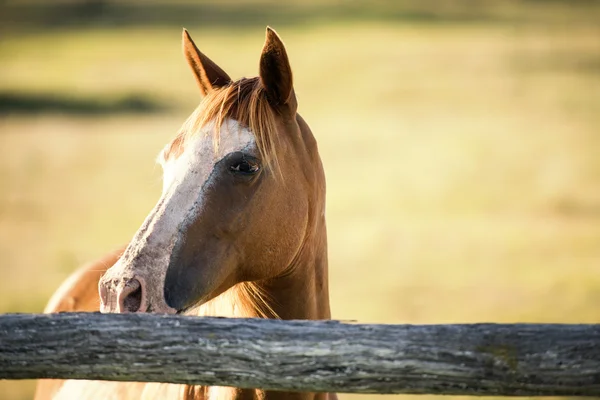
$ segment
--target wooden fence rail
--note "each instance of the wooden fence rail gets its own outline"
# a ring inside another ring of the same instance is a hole
[[[516,324],[422,325],[363,325],[334,322],[254,320],[186,317],[143,314],[113,315],[72,313],[48,315],[10,314],[0,316],[0,379],[62,378],[131,381],[148,381],[261,388],[275,390],[343,392],[358,393],[420,393],[466,395],[537,396],[577,395],[582,396],[600,396],[600,325]]]

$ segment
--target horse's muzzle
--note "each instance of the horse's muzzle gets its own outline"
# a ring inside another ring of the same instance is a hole
[[[105,276],[99,281],[100,311],[104,313],[141,313],[148,312],[174,314],[176,310],[168,306],[163,302],[157,302],[163,304],[150,304],[148,297],[148,292],[145,279],[140,276],[116,279],[110,279]]]

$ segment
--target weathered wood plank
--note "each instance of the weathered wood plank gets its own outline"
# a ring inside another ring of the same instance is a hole
[[[513,325],[485,324],[459,325],[360,325],[335,322],[252,320],[150,315],[69,314],[31,315],[16,314],[0,316],[0,379],[57,378],[152,381],[261,388],[279,390],[367,393],[420,393],[470,395],[536,396],[577,395],[600,396],[600,325],[517,324]]]

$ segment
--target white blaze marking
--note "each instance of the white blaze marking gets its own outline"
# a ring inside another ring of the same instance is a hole
[[[221,127],[219,145],[216,152],[213,139],[214,135],[214,124],[209,124],[200,132],[186,142],[184,151],[179,157],[170,159],[163,163],[163,192],[158,203],[148,216],[131,243],[133,254],[148,253],[153,265],[149,267],[164,276],[178,232],[178,227],[193,220],[202,207],[203,191],[211,184],[209,180],[215,165],[229,153],[242,150],[256,152],[255,138],[249,130],[239,125],[237,121],[228,118]]]
[[[231,152],[246,150],[255,150],[255,139],[252,133],[247,128],[240,126],[237,121],[230,119],[224,121],[220,131],[220,140],[216,152],[213,139],[214,135],[214,124],[209,124],[193,138],[187,142],[183,153],[175,159],[171,159],[163,164],[163,193],[160,200],[167,206],[156,210],[155,219],[165,220],[164,226],[167,236],[175,235],[177,228],[198,204],[201,199],[203,189],[210,184],[209,179],[215,165]]]

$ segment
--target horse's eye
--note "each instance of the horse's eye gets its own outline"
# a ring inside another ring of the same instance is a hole
[[[259,165],[248,160],[242,160],[230,166],[230,170],[237,173],[246,174],[253,174],[259,171]]]

